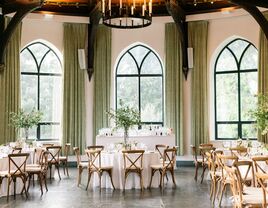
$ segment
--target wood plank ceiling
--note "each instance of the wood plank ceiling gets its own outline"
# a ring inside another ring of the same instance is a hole
[[[83,16],[88,17],[91,10],[92,11],[97,3],[97,0],[44,0],[42,7],[36,10],[35,12],[40,13],[47,13],[65,15],[79,16]],[[237,6],[231,3],[226,0],[177,0],[177,2],[184,10],[186,15],[211,12],[220,11],[224,8],[237,8]],[[4,14],[12,13],[16,11],[18,7],[22,6],[24,4],[28,4],[33,3],[38,0],[0,0],[0,5],[2,8]],[[166,4],[165,0],[153,0],[153,16],[165,16],[169,15],[169,14],[166,8]],[[112,0],[112,6],[115,7],[119,5],[119,0]],[[137,5],[141,0],[136,0]],[[122,2],[126,1],[128,0],[124,0]]]

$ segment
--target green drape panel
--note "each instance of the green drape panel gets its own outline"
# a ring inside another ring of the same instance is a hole
[[[268,94],[268,42],[266,37],[262,29],[260,29],[259,48],[259,60],[258,79],[258,92],[264,94]],[[258,136],[258,140],[262,142],[268,143],[268,135],[262,136],[259,132]],[[267,20],[268,18],[268,12],[265,12],[264,14],[266,18]]]
[[[207,57],[207,45],[208,25],[208,21],[197,21],[195,22],[188,22],[188,35],[189,47],[193,47],[193,56],[194,62],[192,71],[191,75],[192,79],[191,98],[191,132],[192,144],[198,147],[202,143],[209,143],[209,138],[208,107],[208,80]]]
[[[111,78],[111,29],[101,24],[98,28],[94,48],[95,52],[94,57],[94,87],[93,122],[93,143],[95,144],[97,134],[99,129],[104,128],[109,126],[109,121],[106,113],[110,108],[110,100]]]
[[[9,112],[18,112],[20,104],[20,53],[21,31],[21,23],[16,29],[12,35],[11,39],[8,44],[5,55],[5,67],[4,71],[0,72],[0,144],[2,144],[13,141],[17,140],[17,132],[14,128],[9,125]],[[5,25],[7,25],[9,21],[9,18],[5,18]]]
[[[179,147],[179,154],[182,155],[183,153],[183,124],[182,107],[183,103],[182,94],[182,82],[183,78],[182,71],[182,59],[181,52],[180,39],[175,23],[167,23],[165,26],[165,56],[166,54],[165,63],[166,67],[165,74],[165,125],[171,127],[175,134],[176,139],[176,143]]]
[[[62,143],[64,144],[68,142],[73,146],[78,146],[82,152],[85,148],[86,144],[85,131],[85,115],[86,117],[85,108],[85,75],[86,71],[80,69],[78,61],[78,48],[85,48],[85,43],[87,32],[87,24],[80,24],[64,23],[64,38],[63,36],[64,43],[64,77],[63,100],[63,134]]]

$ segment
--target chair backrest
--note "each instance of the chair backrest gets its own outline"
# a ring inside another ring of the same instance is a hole
[[[71,143],[66,143],[64,147],[64,157],[65,155],[67,159],[70,151],[71,145]]]
[[[190,145],[190,146],[194,160],[197,161],[197,150],[196,146],[192,145]]]
[[[41,159],[42,155],[42,154],[45,150],[44,149],[39,147],[40,148],[35,148],[34,151],[33,160],[33,164],[41,164],[42,158]]]
[[[142,169],[143,165],[143,155],[145,151],[146,150],[123,150],[122,153],[123,153],[124,163],[124,169]]]
[[[58,163],[59,161],[59,155],[61,150],[61,146],[48,146],[50,147],[46,147],[46,148],[49,153],[48,162],[51,163]]]
[[[248,150],[247,148],[242,146],[237,146],[239,147],[231,147],[229,148],[231,152],[231,154],[239,157],[244,157],[248,155]]]
[[[43,143],[42,145],[44,148],[52,146],[54,146],[54,143]]]
[[[160,157],[160,159],[163,159],[164,157],[164,150],[168,148],[169,146],[162,144],[156,144],[155,146],[155,150],[159,153]]]
[[[74,147],[73,150],[75,153],[77,161],[77,165],[78,167],[81,161],[80,149],[78,147]]]
[[[251,158],[253,162],[255,169],[255,173],[268,173],[265,168],[265,167],[268,163],[268,156],[256,156]]]
[[[217,156],[220,167],[221,165],[223,169],[225,165],[226,166],[230,167],[234,165],[234,163],[238,161],[238,157],[237,156],[229,155],[218,154]]]
[[[25,174],[26,162],[29,156],[29,153],[19,153],[15,154],[10,154],[8,155],[9,161],[9,166],[8,173],[11,175],[23,175]]]
[[[100,145],[93,145],[91,146],[87,146],[87,149],[90,150],[98,150],[102,151],[104,148],[104,146]]]
[[[90,150],[86,150],[86,153],[88,157],[88,169],[91,171],[98,171],[101,166],[101,150],[97,149],[88,149]]]
[[[12,154],[22,153],[20,152],[22,152],[22,148],[20,147],[14,147],[12,150]]]
[[[261,187],[263,191],[263,206],[261,207],[267,207],[268,203],[267,205],[267,201],[266,197],[268,193],[268,190],[267,183],[266,183],[268,179],[268,174],[264,173],[256,173],[256,176],[258,184],[260,184]]]
[[[204,164],[207,160],[207,157],[206,152],[210,152],[215,150],[216,148],[210,145],[203,145],[201,146],[200,144],[199,148],[201,157],[202,157],[202,161]]]
[[[40,158],[41,158],[40,161],[41,168],[43,172],[46,172],[48,169],[48,158],[50,154],[50,152],[48,151],[42,151]]]
[[[236,167],[240,178],[241,179],[242,187],[242,189],[244,185],[247,186],[255,186],[254,175],[253,162],[251,161],[246,161],[244,160],[242,161],[243,160],[234,162],[234,167]]]
[[[177,149],[174,147],[172,148],[168,148],[164,150],[163,161],[163,167],[165,167],[167,169],[173,169],[175,167],[176,159],[176,153]]]

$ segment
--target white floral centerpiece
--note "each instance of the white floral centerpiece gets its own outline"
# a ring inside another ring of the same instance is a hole
[[[132,107],[130,107],[126,105],[120,99],[119,103],[120,107],[116,110],[111,109],[107,114],[108,114],[109,118],[114,120],[115,121],[116,129],[121,128],[123,128],[124,132],[124,142],[123,144],[126,148],[128,145],[128,137],[129,129],[134,126],[140,124],[140,112],[136,109]]]
[[[36,125],[41,121],[43,113],[39,111],[37,111],[34,109],[33,109],[28,113],[26,112],[22,109],[21,109],[17,112],[19,113],[11,112],[10,115],[10,125],[14,126],[17,129],[24,129],[25,136],[25,140],[27,140],[29,135],[29,129]],[[22,145],[20,144],[24,141],[21,139],[18,140],[19,145]]]

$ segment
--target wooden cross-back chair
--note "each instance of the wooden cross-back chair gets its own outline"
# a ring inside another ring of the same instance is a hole
[[[240,176],[238,172],[238,169],[233,166],[229,167],[225,165],[224,168],[225,171],[229,181],[232,193],[232,199],[234,206],[235,207],[239,208],[248,207],[257,207],[261,208],[263,203],[262,196],[262,192],[261,188],[257,188],[253,191],[255,192],[250,192],[244,193],[243,189],[243,185]]]
[[[88,180],[86,190],[87,190],[89,185],[92,174],[96,172],[98,174],[99,178],[99,183],[100,189],[101,191],[101,178],[103,173],[106,172],[107,172],[110,178],[113,189],[115,189],[112,178],[112,173],[113,167],[111,166],[102,166],[101,161],[101,150],[99,149],[90,149],[85,151],[88,157]]]
[[[124,150],[123,152],[122,150],[124,162],[124,172],[125,170],[124,179],[124,185],[123,189],[125,190],[126,180],[129,174],[132,173],[136,173],[140,178],[140,187],[142,191],[143,189],[143,178],[142,174],[143,168],[143,156],[145,151],[143,150]]]
[[[70,150],[71,145],[70,143],[66,143],[64,147],[64,151],[63,156],[59,156],[59,160],[60,164],[62,164],[63,166],[64,176],[66,171],[68,177],[69,177],[68,166],[68,158]]]
[[[87,168],[88,166],[88,162],[85,162],[81,161],[80,149],[78,147],[74,147],[73,150],[75,153],[77,161],[78,175],[78,181],[77,185],[78,187],[81,183],[81,177],[83,170]]]
[[[8,183],[7,196],[7,200],[9,200],[9,195],[11,182],[13,182],[14,186],[14,200],[16,197],[16,184],[17,178],[20,178],[22,180],[23,184],[23,188],[21,192],[21,193],[25,192],[27,198],[28,196],[26,188],[27,175],[26,170],[26,163],[29,156],[29,153],[18,153],[16,154],[9,154],[8,157],[8,171],[0,171],[0,181],[2,184],[2,179],[5,178],[7,178]]]
[[[169,146],[168,145],[160,144],[156,144],[155,146],[155,150],[159,153],[160,159],[161,160],[163,160],[164,156],[164,150],[168,148]]]
[[[194,161],[195,169],[195,174],[194,178],[197,182],[198,171],[199,167],[202,167],[203,160],[202,158],[198,158],[197,149],[194,145],[190,145],[190,149],[191,148]]]
[[[163,159],[163,160],[162,164],[152,165],[151,166],[151,176],[150,183],[149,187],[151,187],[152,179],[155,173],[155,172],[159,171],[160,175],[160,182],[159,186],[162,188],[164,185],[164,177],[167,176],[168,171],[172,177],[173,184],[176,188],[175,176],[174,175],[174,171],[176,160],[176,153],[177,149],[174,147],[172,148],[168,148],[164,150]]]
[[[203,171],[202,169],[201,179],[201,183],[203,183],[203,179],[204,179],[205,172],[208,168],[208,165],[206,152],[214,151],[215,149],[216,148],[212,146],[214,145],[209,143],[207,144],[200,144],[199,148],[200,154],[202,158],[202,167]]]
[[[53,164],[57,170],[60,181],[61,179],[59,169],[60,162],[59,159],[59,155],[61,150],[61,146],[48,146],[47,148],[46,146],[46,150],[49,152],[48,161],[48,166],[50,170],[50,178],[51,180],[52,169]]]
[[[255,187],[255,178],[254,173],[253,162],[251,161],[241,160],[234,162],[234,167],[236,167],[241,180],[242,186],[243,184],[242,189],[244,186],[248,187],[252,186]]]
[[[48,190],[46,180],[47,173],[48,167],[48,157],[50,153],[47,151],[43,150],[41,153],[40,157],[39,164],[33,165],[26,165],[26,170],[28,174],[28,183],[27,192],[28,192],[30,185],[31,178],[35,175],[39,176],[38,177],[39,183],[40,185],[41,195],[43,195],[43,184],[45,187],[47,192]]]
[[[268,195],[267,183],[268,179],[268,175],[267,173],[263,173],[257,172],[256,175],[257,181],[260,186],[261,186],[263,195],[262,206],[264,208],[266,208],[268,205],[267,201],[268,201],[267,197]]]
[[[20,147],[14,147],[12,150],[12,154],[21,153],[22,152],[22,148]]]
[[[266,165],[267,167],[268,163],[268,156],[255,156],[251,158],[253,162],[253,165],[255,169],[255,171],[254,169],[255,173],[268,173],[266,169],[265,168]],[[258,182],[255,178],[255,185],[259,184],[258,183]],[[267,182],[266,183],[267,185]],[[259,185],[260,187],[260,184]]]
[[[219,201],[219,206],[221,206],[221,205],[223,194],[226,190],[227,185],[230,185],[230,181],[228,177],[228,176],[225,171],[225,167],[231,167],[238,161],[238,157],[233,155],[228,155],[218,154],[217,157],[218,164],[220,165],[221,171],[221,178],[219,182],[220,182],[219,193],[220,196]]]

